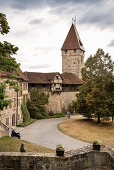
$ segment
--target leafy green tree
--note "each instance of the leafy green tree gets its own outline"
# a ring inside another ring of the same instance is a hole
[[[33,89],[30,94],[30,98],[27,103],[27,107],[30,114],[30,117],[36,119],[41,119],[46,117],[46,110],[45,106],[48,102],[49,94],[45,94],[44,92],[41,92],[36,89]]]
[[[112,91],[114,90],[114,84],[113,79],[114,81],[113,73],[114,63],[111,59],[110,55],[107,53],[106,55],[102,49],[98,49],[95,55],[93,56],[91,55],[87,60],[83,69],[82,70],[83,85],[80,87],[80,91],[78,95],[77,93],[77,99],[76,103],[77,107],[77,112],[78,112],[84,116],[90,118],[92,117],[97,118],[98,122],[100,122],[102,117],[102,119],[109,119],[110,116],[114,117],[113,116],[113,109],[112,109],[114,102],[113,104],[114,98],[114,91],[112,95]]]
[[[17,78],[19,74],[18,72],[18,68],[20,64],[17,63],[15,58],[9,56],[15,54],[16,54],[16,53],[18,49],[19,48],[15,46],[8,42],[4,41],[5,42],[0,42],[0,77],[2,73],[3,72],[7,72],[7,76],[13,78]],[[5,93],[6,88],[6,84],[8,84],[8,83],[14,87],[17,92],[19,89],[18,84],[17,82],[9,81],[11,80],[4,82],[5,83],[1,82],[0,83],[0,110],[3,110],[3,108],[8,106],[11,102],[11,100],[5,99],[9,96],[6,96],[6,91]],[[0,33],[3,35],[8,33],[10,29],[10,28],[7,21],[6,16],[5,14],[1,13],[0,14]]]
[[[4,99],[8,96],[6,96],[6,90],[5,92],[6,88],[6,84],[4,83],[0,83],[0,110],[3,110],[4,107],[8,108],[6,107],[10,104],[11,104],[12,101],[10,100],[6,100]]]

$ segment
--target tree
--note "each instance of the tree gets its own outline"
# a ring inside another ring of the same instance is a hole
[[[4,41],[5,42],[0,42],[0,77],[2,73],[3,72],[7,72],[7,76],[11,78],[15,78],[15,79],[19,76],[18,69],[18,68],[20,64],[17,63],[15,58],[9,56],[15,54],[16,54],[16,53],[18,49],[19,48],[15,46],[8,42]],[[11,102],[11,100],[5,99],[9,96],[6,96],[6,86],[8,83],[15,88],[16,92],[17,91],[19,90],[18,83],[15,81],[11,81],[9,80],[5,82],[0,82],[0,110],[3,110],[3,108],[8,106]],[[5,14],[1,13],[0,14],[0,33],[3,35],[8,33],[10,29],[10,28],[7,21],[6,16]]]
[[[30,94],[30,98],[27,103],[27,107],[30,114],[30,117],[33,118],[37,119],[41,119],[46,117],[46,110],[45,106],[48,102],[49,94],[45,94],[44,92],[41,92],[36,89],[33,89]]]
[[[114,79],[109,85],[108,89],[110,96],[110,105],[109,103],[111,118],[112,116],[112,122],[114,119]]]
[[[113,79],[114,79],[113,74],[114,63],[111,59],[110,55],[107,53],[106,55],[102,49],[98,49],[95,55],[93,56],[91,55],[87,60],[83,69],[82,70],[82,74],[83,84],[80,88],[80,91],[78,95],[77,96],[77,101],[76,103],[77,107],[77,111],[84,116],[90,118],[92,117],[97,118],[98,122],[102,121],[101,120],[101,118],[105,119],[109,119],[110,116],[114,117],[113,109],[112,109],[114,98],[114,91],[112,93],[112,90],[114,90],[114,84]]]
[[[28,112],[26,101],[24,96],[23,102],[21,106],[21,110],[23,115],[23,122],[25,122],[29,120],[30,118],[29,110]]]

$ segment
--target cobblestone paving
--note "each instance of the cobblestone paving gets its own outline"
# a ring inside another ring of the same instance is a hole
[[[55,149],[57,144],[61,144],[65,147],[65,151],[68,151],[74,149],[78,149],[88,145],[88,143],[83,142],[79,140],[73,139],[73,138],[66,135],[65,135],[58,130],[58,125],[59,123],[64,121],[68,119],[65,117],[61,118],[59,118],[47,119],[39,120],[36,122],[24,128],[20,127],[16,128],[16,131],[21,133],[21,139],[37,144],[48,147],[49,148]],[[77,118],[80,116],[71,116],[71,119]]]

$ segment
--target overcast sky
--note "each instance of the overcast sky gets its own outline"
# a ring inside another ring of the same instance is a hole
[[[19,63],[21,63],[21,67],[22,71],[43,72],[62,72],[62,65],[61,48],[63,44],[72,23],[72,18],[76,16],[76,25],[78,32],[80,36],[85,49],[85,61],[92,53],[92,55],[96,52],[98,48],[103,48],[104,51],[109,53],[114,60],[114,1],[112,0],[0,0],[0,11],[6,14],[7,18],[10,28],[10,32],[6,35],[0,35],[1,41],[5,40],[19,47],[19,51],[17,53],[16,58]]]

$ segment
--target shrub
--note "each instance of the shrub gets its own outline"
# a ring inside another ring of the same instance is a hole
[[[25,122],[23,122],[16,126],[19,127],[25,127],[35,122],[37,120],[35,119],[31,119],[31,118]]]
[[[54,116],[54,113],[51,111],[49,111],[48,115],[50,116]]]
[[[54,118],[65,117],[65,114],[63,113],[57,113],[52,116]]]
[[[100,142],[99,141],[95,141],[94,140],[93,145],[100,145]]]
[[[48,100],[49,94],[45,94],[44,92],[41,92],[36,89],[32,90],[30,94],[30,98],[27,102],[27,107],[30,113],[30,117],[36,119],[41,119],[45,118],[47,114],[46,113],[46,109],[45,104],[47,104]]]
[[[38,113],[35,115],[35,119],[43,119],[44,118],[42,114],[40,113]]]
[[[48,116],[47,114],[42,117],[45,119],[51,118],[49,114]]]

